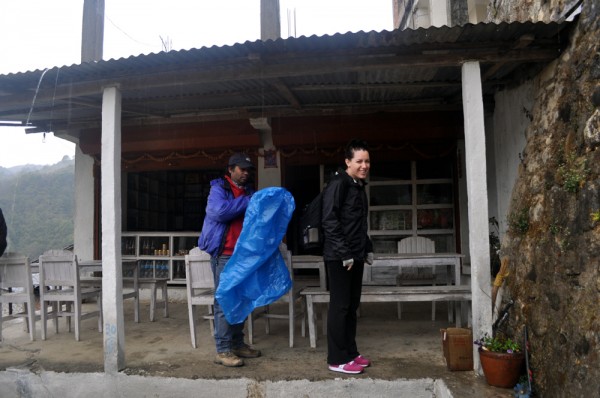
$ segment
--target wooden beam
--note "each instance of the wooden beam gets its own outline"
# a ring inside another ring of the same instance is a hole
[[[293,108],[298,109],[302,108],[300,102],[293,93],[288,87],[281,79],[277,78],[277,79],[269,79],[270,84],[274,86],[280,93],[290,104]]]
[[[535,39],[533,35],[529,34],[522,36],[516,41],[512,47],[512,49],[522,49],[528,47]],[[497,62],[487,69],[486,71],[482,76],[482,80],[484,81],[491,77],[500,69],[509,62]]]

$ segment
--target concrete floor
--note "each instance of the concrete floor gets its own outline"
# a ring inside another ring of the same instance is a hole
[[[302,382],[323,386],[343,382],[353,383],[353,379],[383,382],[411,381],[415,383],[425,380],[430,382],[441,380],[448,390],[447,394],[436,393],[431,384],[423,388],[431,390],[425,396],[484,397],[513,397],[513,390],[488,387],[484,378],[471,371],[451,372],[446,368],[442,353],[440,329],[453,326],[447,322],[447,306],[442,303],[437,305],[436,321],[430,321],[431,306],[427,303],[408,303],[403,306],[403,320],[397,320],[395,303],[367,303],[361,306],[357,340],[362,354],[372,359],[373,365],[361,375],[349,376],[329,371],[326,364],[326,338],[319,332],[316,350],[310,348],[308,338],[300,336],[300,325],[296,327],[295,348],[289,348],[287,321],[271,321],[271,333],[266,336],[264,319],[256,320],[254,327],[254,345],[263,351],[263,357],[246,360],[246,366],[233,369],[214,364],[214,339],[210,336],[208,321],[199,321],[198,330],[199,348],[191,348],[186,301],[175,300],[169,304],[170,316],[165,319],[160,311],[156,322],[148,322],[148,301],[142,301],[141,323],[134,323],[132,300],[124,302],[125,313],[125,368],[118,377],[143,377],[153,381],[178,379],[216,381],[250,380],[259,383]],[[84,320],[81,342],[75,342],[73,333],[67,332],[65,321],[61,320],[58,335],[50,322],[46,341],[40,341],[40,322],[36,324],[37,340],[31,342],[20,321],[5,322],[3,333],[4,340],[0,348],[0,397],[12,396],[1,392],[3,387],[8,389],[12,380],[23,379],[23,372],[39,375],[56,373],[75,374],[103,374],[103,345],[102,334],[97,332],[95,319]],[[367,396],[409,396],[390,389],[388,385],[385,390],[368,389]],[[258,392],[252,392],[244,383],[245,396],[265,396]],[[170,396],[149,390],[141,396]],[[318,392],[307,395],[303,392],[300,396],[321,396]],[[275,311],[284,310],[276,306]]]

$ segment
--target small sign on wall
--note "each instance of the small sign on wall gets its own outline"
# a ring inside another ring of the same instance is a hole
[[[264,153],[264,168],[276,168],[278,167],[277,162],[277,154],[275,149],[271,149],[273,150],[265,150]]]

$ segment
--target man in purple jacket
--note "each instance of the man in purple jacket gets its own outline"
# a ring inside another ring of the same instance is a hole
[[[249,175],[254,166],[249,157],[242,153],[235,153],[229,159],[226,176],[212,180],[206,208],[206,214],[201,234],[198,241],[198,247],[211,255],[211,265],[215,281],[215,291],[219,285],[221,273],[232,254],[242,229],[245,212],[254,190],[249,183]],[[243,366],[244,362],[242,358],[255,358],[261,355],[260,351],[252,348],[244,343],[243,322],[232,326],[227,321],[220,305],[215,298],[214,307],[215,341],[217,354],[214,362],[229,367]]]

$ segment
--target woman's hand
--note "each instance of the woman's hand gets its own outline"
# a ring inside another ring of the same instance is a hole
[[[354,259],[353,258],[349,258],[351,259],[343,260],[343,267],[347,267],[347,271],[350,271],[353,265],[354,261]]]

